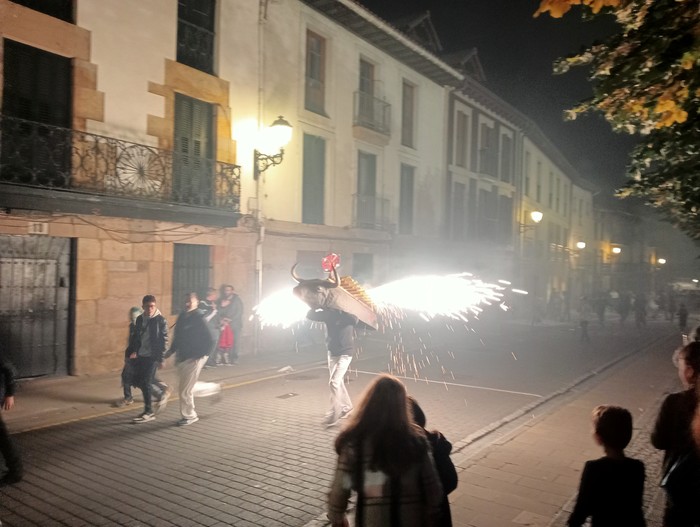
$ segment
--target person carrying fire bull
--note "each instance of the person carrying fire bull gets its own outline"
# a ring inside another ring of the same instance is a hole
[[[358,321],[357,317],[340,310],[328,308],[324,309],[312,309],[306,314],[309,320],[325,323],[327,336],[330,400],[330,409],[324,417],[323,424],[330,428],[338,424],[340,420],[348,416],[353,409],[352,402],[344,382],[345,375],[350,365],[354,351],[355,327]]]
[[[319,279],[305,280],[298,277],[292,268],[292,274],[299,284],[293,291],[311,308],[307,315],[308,319],[317,322],[324,322],[326,329],[327,339],[330,398],[330,410],[324,415],[323,424],[328,428],[335,426],[352,412],[353,405],[344,381],[348,369],[352,360],[355,344],[355,328],[358,323],[358,317],[345,311],[328,306],[329,291],[340,286],[340,281],[335,267],[331,267],[331,274],[334,279],[323,280]]]

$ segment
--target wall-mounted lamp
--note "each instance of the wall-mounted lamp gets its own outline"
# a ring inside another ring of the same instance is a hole
[[[662,265],[666,264],[667,260],[664,258],[658,258],[657,261],[658,264]]]
[[[576,243],[576,248],[580,250],[582,250],[586,248],[586,242],[580,241]]]
[[[621,247],[615,246],[614,248],[613,246],[611,250],[613,254],[620,254],[622,251]]]
[[[534,228],[542,221],[543,217],[543,213],[539,211],[532,211],[529,216],[533,223],[531,224],[523,223],[519,223],[519,232],[522,233],[530,229]]]
[[[256,148],[254,151],[254,180],[257,181],[262,173],[272,166],[278,165],[283,161],[284,155],[284,147],[291,140],[292,130],[291,124],[280,115],[270,127],[263,131],[263,139],[265,144],[264,149],[272,151],[279,149],[276,154],[265,154]]]

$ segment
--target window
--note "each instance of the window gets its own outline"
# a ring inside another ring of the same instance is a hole
[[[362,285],[370,283],[373,279],[374,275],[373,254],[369,253],[353,253],[353,277]]]
[[[403,82],[402,101],[402,118],[401,141],[402,146],[414,147],[414,127],[415,105],[415,86],[405,81]]]
[[[529,197],[530,193],[530,183],[531,161],[531,156],[530,152],[525,152],[525,175],[523,192],[526,197]]]
[[[377,225],[376,173],[377,162],[376,155],[359,150],[358,155],[358,170],[357,191],[356,214],[356,225],[360,227],[373,228]]]
[[[1,120],[0,133],[3,139],[0,160],[3,180],[39,186],[66,187],[71,176],[72,80],[71,60],[67,58],[4,38],[2,101],[2,112],[8,118]]]
[[[501,160],[500,167],[501,171],[500,176],[501,181],[508,182],[512,182],[512,169],[513,141],[511,137],[507,135],[502,135],[501,154]]]
[[[554,177],[552,172],[550,170],[549,174],[548,195],[548,206],[551,210],[553,208],[554,186]]]
[[[479,239],[493,241],[497,239],[498,233],[498,187],[492,186],[491,190],[479,189],[479,200],[478,205],[479,211],[479,215],[478,219],[479,225],[478,233]]]
[[[415,167],[403,164],[401,164],[400,185],[399,220],[398,230],[400,234],[412,234],[413,230],[414,198],[414,183]]]
[[[214,156],[215,148],[213,132],[214,128],[214,109],[212,104],[180,94],[176,94],[175,103],[175,147],[173,155],[173,197],[176,202],[208,206],[212,204],[214,189],[214,179],[215,165]]]
[[[303,142],[303,184],[302,193],[302,223],[323,225],[324,221],[325,159],[326,142],[324,138],[304,133]]]
[[[74,23],[73,0],[11,0],[15,3],[69,23]]]
[[[555,205],[555,209],[557,213],[560,212],[560,208],[561,188],[561,181],[558,177],[556,180],[556,184]]]
[[[211,262],[210,255],[210,247],[205,245],[179,244],[174,244],[173,255],[172,294],[172,304],[171,313],[178,313],[183,310],[185,295],[190,292],[195,292],[203,296],[210,285]]]
[[[374,77],[375,73],[373,64],[365,60],[361,59],[360,64],[359,91],[359,104],[358,111],[361,122],[366,122],[373,123],[375,119],[374,110]]]
[[[312,31],[307,31],[306,48],[306,76],[305,99],[305,108],[310,111],[325,115],[325,73],[326,51],[326,40]]]
[[[455,181],[453,188],[452,199],[452,239],[457,240],[464,240],[466,236],[465,223],[466,223],[465,196],[466,188],[464,184]]]
[[[537,163],[536,176],[536,201],[541,204],[541,197],[542,185],[541,181],[542,177],[541,178],[542,163],[538,159]]]
[[[216,4],[214,0],[178,0],[177,54],[177,61],[206,73],[213,74],[213,68],[215,17]]]
[[[483,123],[481,125],[480,150],[480,172],[495,177],[497,176],[498,155],[498,149],[496,132],[495,128]]]
[[[455,135],[455,164],[460,167],[466,168],[467,166],[468,129],[469,120],[469,116],[462,112],[457,110],[455,128],[456,126]]]

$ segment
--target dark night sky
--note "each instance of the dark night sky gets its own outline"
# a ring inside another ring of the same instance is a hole
[[[539,0],[359,0],[362,4],[387,21],[409,14],[429,11],[445,52],[476,47],[487,79],[487,87],[534,120],[582,176],[609,190],[623,184],[628,152],[635,141],[628,136],[614,133],[602,117],[592,114],[572,122],[563,120],[563,111],[592,94],[584,68],[575,69],[564,75],[552,75],[552,64],[556,59],[577,51],[615,28],[611,17],[607,21],[583,22],[578,9],[573,9],[562,19],[553,19],[545,14],[534,20],[532,16],[539,4]]]

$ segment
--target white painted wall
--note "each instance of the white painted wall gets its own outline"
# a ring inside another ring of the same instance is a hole
[[[177,2],[161,0],[82,0],[77,3],[77,24],[91,32],[91,61],[97,65],[97,89],[105,94],[104,100],[105,118],[104,124],[88,120],[88,131],[141,143],[155,144],[155,139],[146,135],[147,115],[164,116],[163,98],[148,92],[148,82],[163,83],[165,57],[175,60],[176,52],[177,18]]]

